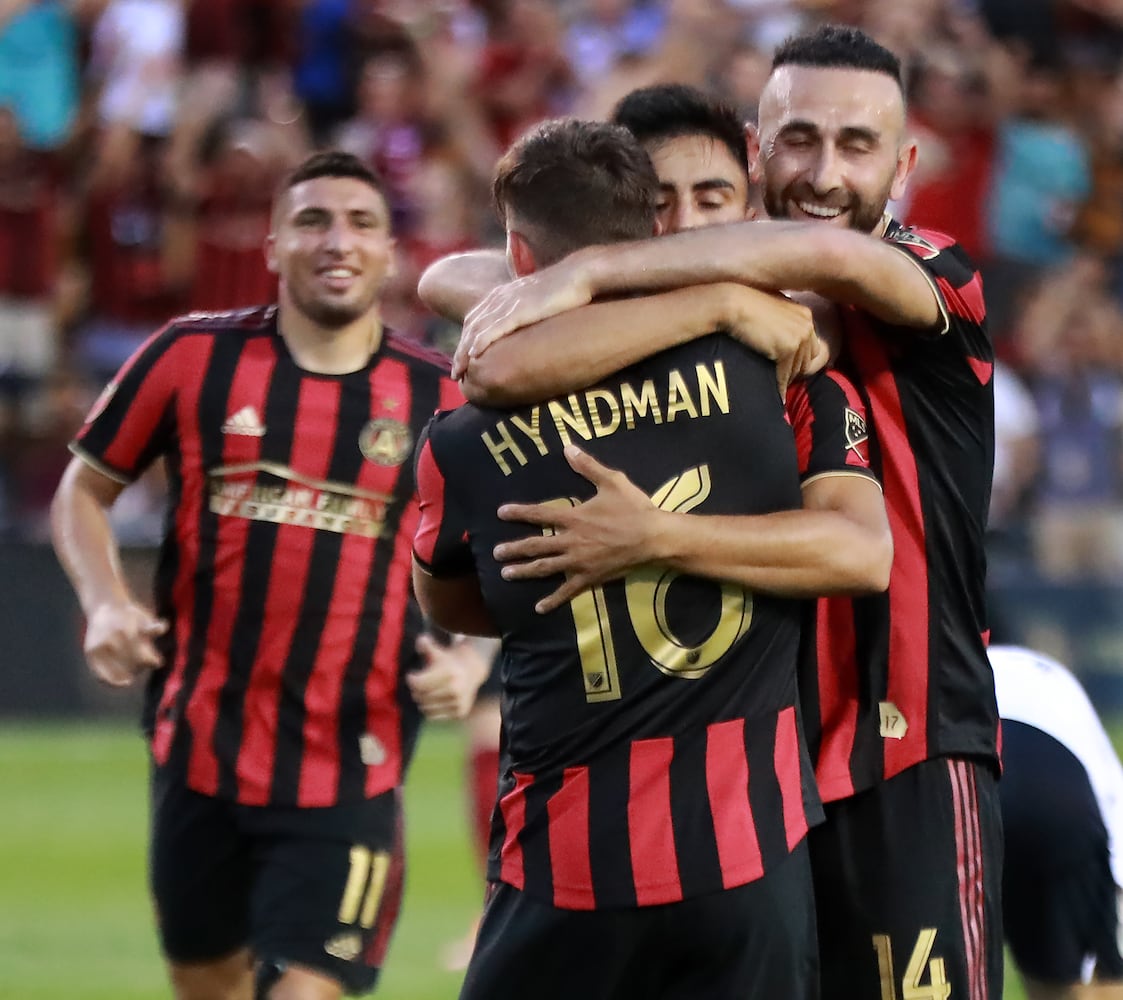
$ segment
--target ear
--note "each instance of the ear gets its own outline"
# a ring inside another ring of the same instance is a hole
[[[275,274],[279,273],[276,255],[276,235],[272,232],[267,235],[264,245],[264,252],[267,268],[270,273]]]
[[[918,162],[918,143],[911,139],[904,143],[898,153],[896,167],[893,181],[889,194],[890,199],[896,201],[903,197],[907,188],[908,180]]]
[[[538,268],[533,251],[529,243],[523,235],[515,230],[509,230],[507,236],[507,257],[511,267],[517,277],[521,277],[535,272]]]
[[[657,218],[656,218],[653,225],[653,236],[659,236],[664,234],[666,230],[661,221]]]
[[[388,258],[388,263],[386,272],[384,278],[385,282],[398,276],[400,269],[396,239],[391,238],[387,240]]]
[[[751,123],[745,123],[744,132],[747,148],[750,184],[759,184],[762,176],[762,170],[760,161],[761,146],[759,128]]]

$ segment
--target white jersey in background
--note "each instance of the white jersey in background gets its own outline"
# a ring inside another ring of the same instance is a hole
[[[1076,757],[1086,771],[1108,833],[1112,873],[1117,886],[1123,887],[1123,767],[1090,700],[1076,677],[1059,662],[1043,654],[1019,646],[990,646],[989,656],[994,672],[999,717],[1034,727],[1061,743]]]

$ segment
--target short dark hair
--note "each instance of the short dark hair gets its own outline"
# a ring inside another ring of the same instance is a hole
[[[518,139],[497,163],[492,193],[501,222],[507,225],[509,212],[517,215],[521,234],[528,240],[540,266],[549,264],[584,246],[644,238],[653,235],[658,179],[648,154],[629,131],[611,123],[558,118],[538,124]]]
[[[736,110],[725,102],[694,87],[679,83],[664,83],[634,90],[619,101],[612,112],[611,121],[625,127],[643,144],[656,144],[679,137],[701,135],[722,143],[728,148],[734,159],[748,171],[748,152],[743,123]]]
[[[890,76],[904,92],[901,65],[897,56],[858,28],[834,24],[825,24],[810,32],[790,37],[775,50],[771,67],[773,72],[785,64],[816,68],[837,68],[872,71]]]
[[[295,186],[307,181],[323,177],[356,179],[367,184],[386,199],[387,194],[383,180],[376,171],[358,157],[344,151],[332,149],[316,152],[308,157],[283,177],[275,192],[275,201],[279,202],[282,196]]]

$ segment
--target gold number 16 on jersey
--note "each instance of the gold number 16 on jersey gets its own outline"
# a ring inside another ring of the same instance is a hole
[[[667,675],[683,678],[699,678],[747,632],[752,620],[752,595],[739,585],[728,583],[720,585],[720,611],[717,623],[708,636],[692,646],[681,641],[672,630],[667,615],[668,592],[680,573],[655,567],[643,567],[624,576],[623,583],[631,627],[652,664]],[[575,625],[586,699],[590,703],[620,699],[621,693],[613,633],[604,588],[598,586],[573,598],[569,605]],[[685,513],[701,505],[712,491],[708,465],[688,469],[661,486],[650,499],[661,510]],[[576,506],[580,502],[574,498],[559,498],[550,504]],[[542,531],[552,535],[553,529],[547,525]]]

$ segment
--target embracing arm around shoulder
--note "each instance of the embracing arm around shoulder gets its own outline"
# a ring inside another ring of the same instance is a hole
[[[461,383],[468,400],[482,405],[503,406],[527,404],[586,387],[645,358],[721,329],[773,360],[782,360],[816,335],[810,310],[779,296],[731,283],[696,285],[641,297],[601,301],[559,314],[492,343],[486,351],[470,360]]]
[[[535,607],[545,614],[593,586],[623,576],[642,565],[659,564],[693,575],[737,583],[749,589],[778,596],[795,598],[879,592],[887,588],[894,549],[880,487],[872,477],[860,472],[827,473],[810,479],[804,484],[802,509],[755,515],[709,515],[661,511],[622,471],[606,467],[581,450],[569,445],[564,452],[572,468],[596,486],[595,496],[576,506],[507,504],[498,509],[501,519],[554,528],[553,532],[534,531],[522,538],[497,545],[493,556],[504,564],[503,577],[512,580],[564,575],[566,581]]]
[[[858,306],[887,323],[928,330],[937,327],[943,320],[942,304],[930,277],[910,254],[873,235],[817,223],[755,221],[693,230],[588,254],[577,261],[593,294],[602,294],[624,288],[663,288],[708,281],[734,281],[769,290],[813,291],[837,303]]]
[[[443,257],[429,266],[420,277],[417,290],[418,296],[425,305],[439,315],[456,323],[462,323],[469,312],[495,288],[511,279],[505,253],[499,250],[476,250]]]
[[[930,332],[940,330],[946,322],[943,302],[932,279],[917,259],[876,236],[817,223],[754,221],[701,228],[635,242],[585,248],[548,267],[495,287],[467,316],[453,372],[461,374],[469,356],[480,356],[508,334],[608,296],[657,292],[703,284],[730,282],[774,292],[812,291],[836,303],[860,307],[888,324]]]
[[[720,516],[681,514],[652,510],[651,560],[694,575],[737,582],[752,590],[788,597],[855,595],[884,591],[888,585],[894,548],[879,484],[870,477],[856,472],[817,476],[803,486],[803,509],[758,515]]]

